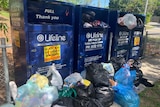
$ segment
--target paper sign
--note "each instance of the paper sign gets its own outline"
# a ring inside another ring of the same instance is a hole
[[[136,46],[140,44],[140,37],[134,37],[134,46]]]
[[[45,46],[44,49],[44,62],[48,62],[56,60],[60,60],[61,56],[60,45],[55,45],[53,46]]]

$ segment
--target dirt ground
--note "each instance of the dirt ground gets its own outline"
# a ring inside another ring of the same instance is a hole
[[[142,65],[141,70],[143,71],[144,77],[145,77],[150,81],[153,83],[159,79],[160,79],[160,55],[156,55],[158,56],[146,56],[142,61]]]

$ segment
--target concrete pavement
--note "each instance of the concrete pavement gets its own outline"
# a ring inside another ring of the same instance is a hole
[[[144,75],[143,77],[147,79],[148,81],[149,82],[153,84],[159,79],[160,79],[160,55],[156,56],[146,55],[142,61],[142,65],[141,70],[142,70]],[[155,38],[160,38],[160,23],[155,22],[151,22],[149,23],[145,26],[150,26],[150,28],[148,29],[145,30],[148,31],[148,35],[149,33],[148,37]],[[138,93],[139,93],[145,89],[147,87],[142,84],[140,84],[138,88],[139,88]]]
[[[146,31],[148,31],[148,35],[149,33],[148,37],[156,38],[160,38],[160,23],[154,22],[149,22],[146,26]]]
[[[152,84],[153,84],[158,80],[160,79],[160,56],[146,56],[142,61],[142,65],[141,69],[143,73],[143,78],[147,79],[148,82]],[[146,88],[148,87],[142,84],[141,83],[138,87],[138,88],[137,92],[140,93],[141,92]]]

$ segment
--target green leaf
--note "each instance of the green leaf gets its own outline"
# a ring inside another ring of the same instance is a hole
[[[7,34],[8,30],[8,25],[5,23],[0,23],[0,32],[1,30],[4,34],[6,38],[7,43],[8,42],[8,38],[6,34]]]

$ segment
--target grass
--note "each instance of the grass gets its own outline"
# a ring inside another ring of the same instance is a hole
[[[154,87],[149,87],[147,88],[139,94],[140,100],[141,104],[140,102],[140,107],[160,107],[160,80],[156,81],[158,82],[155,82],[154,86],[155,85]]]
[[[3,17],[9,18],[9,12],[7,11],[2,11],[4,10],[0,11],[0,15],[5,16]]]
[[[158,36],[160,35],[157,35],[159,38],[156,38],[148,37],[148,41],[151,42],[155,42],[156,41],[160,42],[160,37]]]

